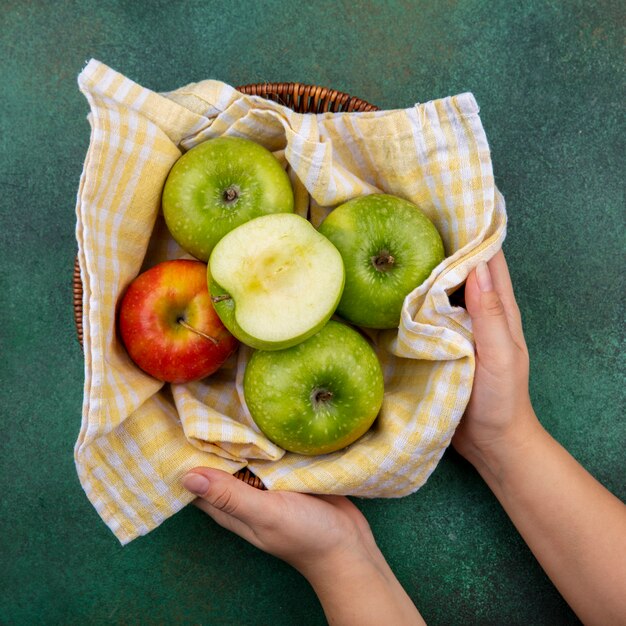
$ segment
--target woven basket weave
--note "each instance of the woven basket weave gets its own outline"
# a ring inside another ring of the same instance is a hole
[[[297,83],[258,83],[235,87],[239,91],[248,95],[259,96],[286,106],[298,113],[348,112],[355,111],[376,111],[378,107],[346,93],[324,87]],[[73,285],[73,308],[78,340],[82,348],[83,340],[83,289],[78,258],[74,262]],[[261,480],[247,469],[243,469],[236,473],[235,477],[259,489],[265,489]]]

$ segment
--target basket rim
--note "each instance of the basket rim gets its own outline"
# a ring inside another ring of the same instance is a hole
[[[300,113],[352,112],[376,111],[380,109],[374,104],[345,92],[324,86],[297,82],[280,82],[276,83],[269,82],[265,83],[251,83],[234,87],[246,95],[260,96],[267,99],[274,100]]]
[[[263,83],[248,83],[234,88],[247,95],[259,96],[280,103],[299,113],[355,112],[378,111],[378,107],[362,99],[345,92],[322,86],[295,82]],[[79,260],[77,254],[74,260],[73,279],[73,310],[78,342],[83,349],[83,288]],[[245,467],[234,474],[236,478],[258,489],[265,490],[263,482]]]

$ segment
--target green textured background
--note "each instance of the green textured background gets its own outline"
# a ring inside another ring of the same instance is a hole
[[[475,93],[492,150],[497,183],[506,197],[510,223],[506,249],[532,358],[531,391],[537,412],[549,431],[613,492],[626,499],[624,401],[624,210],[623,39],[621,2],[528,1],[369,2],[139,2],[4,2],[0,3],[1,211],[1,375],[0,622],[4,624],[323,624],[323,613],[306,581],[288,567],[221,529],[190,507],[149,535],[122,549],[85,498],[75,474],[72,454],[81,416],[83,364],[72,317],[71,275],[75,249],[75,195],[88,142],[87,103],[77,89],[76,77],[88,59],[94,56],[152,90],[170,90],[197,79],[216,78],[234,84],[264,81],[297,81],[332,86],[389,109],[469,90]],[[359,501],[390,564],[430,624],[497,625],[577,623],[473,468],[449,451],[422,491],[397,501]]]

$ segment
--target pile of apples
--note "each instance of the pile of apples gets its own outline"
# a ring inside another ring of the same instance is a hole
[[[382,371],[375,352],[364,335],[351,326],[380,329],[398,327],[404,297],[423,282],[444,258],[444,247],[437,229],[417,206],[396,196],[376,194],[355,198],[333,209],[318,229],[294,212],[294,196],[289,177],[273,154],[259,144],[242,138],[222,137],[203,142],[187,152],[172,167],[163,189],[162,206],[166,223],[174,239],[198,261],[183,259],[163,262],[142,273],[129,285],[119,308],[119,333],[132,360],[147,373],[166,382],[181,383],[204,378],[215,372],[242,342],[254,349],[244,376],[244,395],[250,413],[262,432],[283,449],[306,455],[326,454],[351,444],[369,429],[381,409],[384,391]],[[330,319],[335,314],[348,323]]]

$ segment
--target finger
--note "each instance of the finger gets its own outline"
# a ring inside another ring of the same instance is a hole
[[[207,514],[211,519],[224,528],[238,535],[249,542],[258,547],[257,538],[253,530],[245,523],[233,516],[226,513],[210,504],[202,498],[198,498],[192,503],[198,508]]]
[[[201,467],[193,469],[183,477],[182,483],[185,488],[195,494],[211,507],[200,507],[220,523],[220,520],[225,521],[227,516],[237,520],[249,526],[265,522],[272,516],[273,510],[268,505],[267,492],[263,492],[237,479],[228,473],[219,470]]]
[[[495,289],[498,293],[503,304],[509,323],[509,327],[514,340],[520,345],[525,345],[525,340],[523,334],[522,320],[520,310],[515,298],[514,291],[507,263],[501,248],[488,263],[489,268]]]
[[[465,296],[467,309],[471,317],[475,343],[478,356],[486,364],[491,363],[495,366],[500,365],[512,355],[514,344],[503,302],[497,292],[488,265],[482,260],[477,267],[470,274],[467,279]]]

